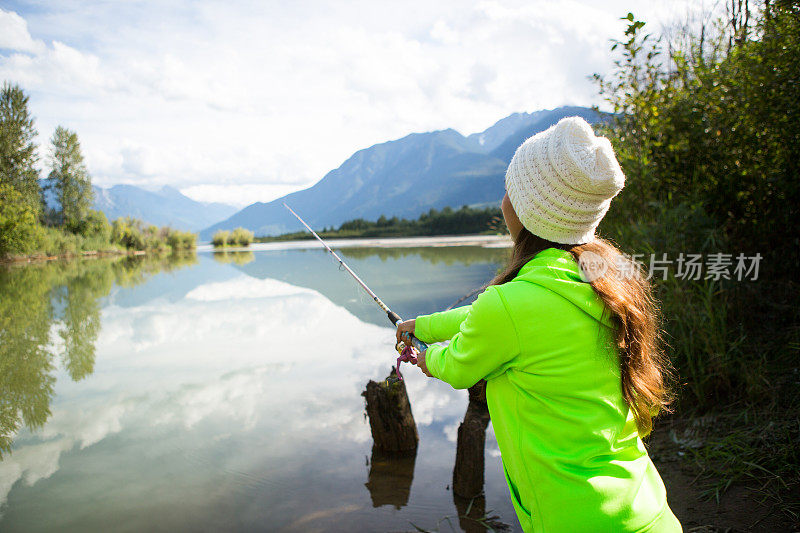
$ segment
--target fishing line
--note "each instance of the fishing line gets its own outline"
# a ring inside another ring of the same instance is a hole
[[[330,247],[304,220],[285,203],[284,205],[301,223],[324,247],[338,262],[341,268],[347,271],[352,277],[369,295],[372,299],[386,314],[388,319],[395,325],[403,321],[401,317],[390,309],[365,283]],[[402,341],[397,343],[395,347],[400,355],[397,359],[396,373],[397,377],[388,379],[389,384],[403,380],[400,370],[400,363],[405,361],[414,363],[415,365],[417,361],[415,352],[420,353],[426,351],[428,347],[427,344],[421,341],[412,334],[408,332],[403,332]]]
[[[361,305],[368,306],[373,303],[368,297],[362,289],[361,291],[359,286],[351,276],[347,286],[351,287],[352,295],[349,301],[354,301]],[[326,254],[335,265],[339,272],[347,272],[346,268],[337,260],[332,255]]]
[[[452,309],[459,304],[473,296],[484,291],[489,285],[489,281],[487,283],[481,286],[470,291],[467,295],[463,296],[450,305],[443,310],[447,311]]]

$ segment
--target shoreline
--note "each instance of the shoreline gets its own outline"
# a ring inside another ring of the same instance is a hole
[[[89,250],[76,253],[66,253],[54,255],[47,255],[42,253],[38,253],[22,255],[17,255],[0,258],[0,265],[16,265],[28,263],[39,263],[59,260],[82,259],[88,259],[104,257],[123,256],[142,256],[154,253],[166,252],[166,250]]]
[[[468,235],[419,236],[403,237],[376,237],[332,239],[327,241],[332,249],[349,248],[397,248],[477,246],[485,248],[509,248],[514,244],[509,235],[495,235],[475,234]],[[53,255],[35,253],[0,257],[0,265],[16,265],[51,261],[120,256],[138,256],[166,252],[166,250],[120,250],[89,250],[76,253],[71,252]],[[314,237],[305,239],[259,243],[253,243],[247,247],[229,246],[216,248],[210,243],[198,244],[193,251],[207,253],[274,251],[323,248]],[[184,252],[189,250],[178,250]]]
[[[332,239],[326,241],[333,249],[342,248],[374,247],[387,248],[433,247],[470,246],[478,246],[488,248],[507,248],[512,246],[513,242],[509,235],[477,235],[420,236],[412,237],[379,237]],[[262,251],[321,248],[322,246],[315,238],[308,239],[259,243],[254,243],[246,247],[225,247],[215,248],[210,243],[197,245],[197,251],[217,253],[225,252]]]

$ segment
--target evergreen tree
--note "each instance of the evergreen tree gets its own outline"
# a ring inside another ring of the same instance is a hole
[[[41,190],[38,179],[38,172],[35,166],[38,161],[34,140],[37,134],[33,119],[28,110],[28,97],[19,86],[4,82],[0,91],[0,185],[10,185],[21,194],[23,202],[38,216],[41,209]]]
[[[81,227],[87,217],[94,198],[90,176],[83,161],[77,134],[58,125],[51,139],[50,172],[48,179],[48,187],[54,190],[60,205],[59,222],[73,232],[81,231]]]

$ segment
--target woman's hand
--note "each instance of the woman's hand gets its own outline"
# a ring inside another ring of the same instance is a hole
[[[406,339],[403,338],[403,334],[408,333],[409,335],[413,335],[415,330],[415,319],[412,319],[397,323],[396,339],[398,343],[402,341],[407,345],[411,345],[410,338]]]
[[[426,364],[426,352],[421,352],[417,357],[417,362],[416,364],[420,369],[427,377],[433,377],[429,371]]]
[[[415,330],[415,318],[398,323],[397,326],[396,338],[398,343],[402,341],[407,345],[411,345],[409,335],[413,335]],[[423,352],[417,355],[417,362],[415,363],[426,376],[433,377],[429,371],[425,362],[425,358],[426,352]]]

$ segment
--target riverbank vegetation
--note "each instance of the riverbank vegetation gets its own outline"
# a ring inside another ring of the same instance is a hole
[[[241,227],[237,227],[233,231],[223,230],[219,230],[213,235],[212,244],[215,248],[221,248],[230,246],[237,247],[247,247],[254,241],[254,233],[251,231]]]
[[[673,442],[697,465],[711,495],[718,495],[734,483],[748,481],[772,500],[794,521],[800,514],[797,499],[790,496],[800,489],[800,427],[798,363],[800,356],[800,294],[795,274],[800,244],[795,222],[799,197],[800,125],[800,8],[795,2],[729,2],[726,17],[715,24],[691,21],[662,37],[647,33],[645,23],[628,14],[628,27],[622,39],[611,46],[617,59],[615,71],[606,76],[594,75],[601,93],[616,116],[602,131],[611,138],[628,181],[601,225],[600,233],[618,242],[627,253],[640,253],[645,267],[653,267],[652,258],[667,259],[667,276],[651,268],[662,305],[668,350],[678,374],[677,418],[671,421]],[[716,258],[718,276],[705,269],[696,280],[680,275],[689,254],[699,254],[706,268]],[[756,262],[756,271],[741,280],[734,271],[739,255]]]
[[[500,207],[477,208],[463,206],[457,210],[447,207],[440,210],[432,209],[413,220],[395,217],[389,218],[382,216],[373,222],[360,218],[344,222],[337,228],[324,228],[317,232],[321,237],[330,239],[343,238],[370,238],[449,235],[480,234],[494,234],[506,232]],[[256,242],[271,242],[293,240],[313,239],[310,233],[303,231],[274,236],[254,238]]]
[[[102,212],[91,209],[94,197],[90,175],[85,165],[77,134],[61,126],[57,127],[50,141],[46,164],[50,171],[45,179],[41,179],[37,167],[39,160],[35,139],[37,132],[34,121],[28,109],[28,97],[20,87],[6,82],[0,89],[0,259],[36,256],[69,256],[87,253],[125,253],[129,251],[170,250],[191,249],[195,247],[196,235],[166,227],[158,228],[130,218],[115,221],[111,225]]]

